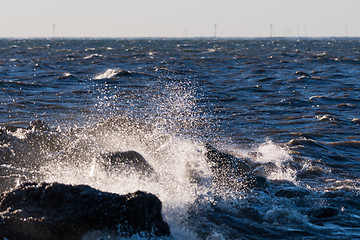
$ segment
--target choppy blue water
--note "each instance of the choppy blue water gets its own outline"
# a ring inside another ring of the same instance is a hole
[[[0,146],[0,177],[2,191],[28,180],[56,181],[74,184],[83,183],[99,189],[119,193],[143,190],[154,193],[162,200],[165,220],[170,224],[173,239],[349,239],[360,238],[360,52],[360,39],[260,39],[198,39],[168,40],[65,39],[9,40],[3,38],[0,42],[0,123],[1,127]],[[265,177],[269,182],[267,189],[247,189],[212,182],[213,175],[204,153],[204,144],[210,144],[234,156],[251,162],[255,166],[249,174]],[[136,174],[130,178],[118,172],[106,172],[96,166],[96,156],[104,152],[134,150],[140,152],[159,174],[159,180],[140,179]],[[56,140],[33,132],[36,144],[31,142],[29,130],[9,127],[27,127],[33,119],[40,119],[46,122],[61,140]],[[201,181],[192,181],[193,171]],[[288,190],[297,196],[281,194]]]

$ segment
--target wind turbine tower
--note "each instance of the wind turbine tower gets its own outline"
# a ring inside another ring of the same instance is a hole
[[[217,24],[214,24],[214,38],[218,37],[216,35],[217,31],[216,33],[217,29]]]
[[[53,38],[55,38],[55,29],[56,25],[54,24],[52,25],[53,29]]]
[[[271,22],[270,27],[270,38],[272,38],[272,36],[273,24]]]
[[[299,38],[299,25],[297,28],[297,38]]]

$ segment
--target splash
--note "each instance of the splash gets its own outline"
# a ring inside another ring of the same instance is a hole
[[[259,146],[256,152],[258,153],[256,158],[254,160],[263,164],[266,164],[261,166],[263,168],[268,165],[268,170],[266,170],[266,174],[269,180],[287,180],[296,183],[296,171],[289,167],[288,163],[293,160],[291,156],[288,151],[284,148],[276,144],[269,140]]]
[[[60,154],[54,159],[50,158],[40,167],[41,181],[51,182],[55,181],[68,184],[87,184],[99,190],[121,194],[140,190],[153,193],[163,202],[163,215],[172,228],[173,235],[180,239],[185,239],[184,232],[184,221],[188,216],[189,209],[201,195],[206,194],[212,176],[204,155],[204,148],[201,143],[167,134],[161,130],[142,123],[132,121],[126,118],[117,118],[113,117],[104,122],[99,123],[89,129],[74,130],[76,134],[70,134],[66,137],[73,140],[70,145],[65,145]],[[129,150],[141,153],[157,174],[153,176],[144,176],[137,169],[133,169],[129,172],[122,169],[105,169],[101,160],[101,155],[108,152],[129,151]],[[189,232],[185,234],[195,234]]]

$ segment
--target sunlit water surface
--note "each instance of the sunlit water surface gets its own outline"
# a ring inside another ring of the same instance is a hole
[[[171,239],[360,239],[360,199],[359,195],[360,161],[360,39],[286,40],[282,39],[228,40],[222,39],[144,40],[89,39],[7,40],[0,41],[0,134],[0,190],[5,191],[25,181],[62,182],[72,184],[87,184],[99,190],[122,194],[142,190],[156,194],[163,203],[163,215],[172,232]],[[238,183],[238,179],[230,178],[223,182],[214,181],[213,166],[206,160],[206,143],[256,166],[248,175],[265,177],[268,181],[266,189],[249,188]],[[139,152],[155,170],[157,176],[144,176],[138,172],[103,168],[98,162],[103,153],[131,150]],[[46,132],[12,127],[27,127],[33,119],[42,119],[52,128]],[[89,232],[85,239],[118,238]],[[289,189],[298,196],[281,195]]]

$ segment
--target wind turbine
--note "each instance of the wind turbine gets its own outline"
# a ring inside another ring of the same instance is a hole
[[[53,38],[55,38],[55,29],[56,25],[54,24],[52,25],[53,29]]]

